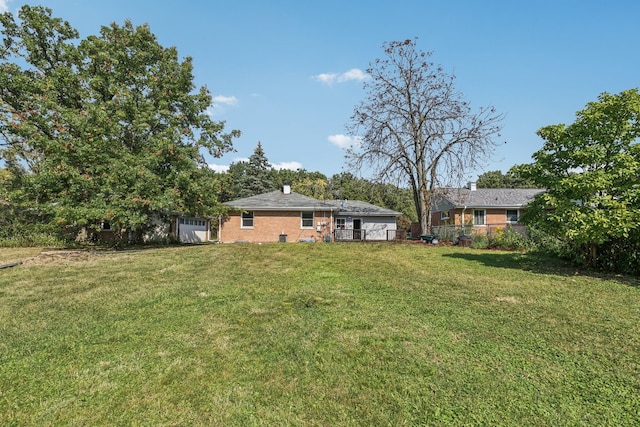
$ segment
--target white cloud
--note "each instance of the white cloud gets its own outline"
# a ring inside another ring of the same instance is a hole
[[[283,170],[281,169],[290,170],[294,170],[302,169],[302,163],[294,161],[289,161],[291,162],[270,163],[271,167],[276,170]],[[224,173],[228,172],[230,165],[208,164],[209,168],[219,173]],[[250,158],[244,158],[238,157],[233,160],[233,163],[238,163],[243,162],[248,163]]]
[[[369,75],[357,68],[353,68],[343,73],[323,73],[312,77],[315,79],[315,80],[323,84],[330,86],[336,83],[343,83],[351,81],[363,81],[369,78]]]
[[[213,170],[216,172],[220,173],[224,173],[228,172],[229,169],[229,165],[222,165],[212,164],[208,164],[209,169]]]
[[[333,83],[337,78],[337,74],[333,73],[330,74],[324,73],[314,76],[313,77],[313,78],[321,83],[328,85],[332,85]]]
[[[369,78],[369,75],[359,69],[355,68],[339,75],[338,78],[338,82],[345,82],[354,80],[355,81],[363,81]]]
[[[227,96],[220,95],[213,97],[213,99],[214,105],[215,103],[229,106],[233,106],[237,105],[238,101],[238,99],[234,96]]]
[[[272,164],[272,167],[277,170],[283,170],[281,169],[291,170],[296,171],[294,170],[302,169],[302,164],[298,162],[292,161],[290,162],[281,162],[276,164]]]
[[[345,135],[340,134],[336,135],[331,135],[328,137],[328,141],[342,149],[357,148],[361,146],[361,137],[357,136],[356,137],[352,137]]]
[[[0,13],[4,13],[9,11],[9,9],[8,4],[10,0],[0,0]]]
[[[224,173],[228,172],[230,165],[210,164],[208,164],[208,167],[213,170],[219,173]],[[239,163],[243,162],[247,163],[249,162],[249,158],[245,157],[237,157],[233,159],[232,163]]]
[[[208,114],[211,116],[218,114],[226,110],[226,107],[232,107],[238,105],[238,99],[234,96],[227,96],[220,95],[213,97],[213,105],[208,110]]]

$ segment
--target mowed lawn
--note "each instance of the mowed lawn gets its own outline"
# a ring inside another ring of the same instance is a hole
[[[30,259],[18,266],[0,270],[0,426],[224,425],[387,426],[414,425],[610,426],[637,425],[640,419],[640,287],[635,279],[578,272],[558,262],[528,254],[421,245],[296,243],[260,245],[240,244],[161,248],[134,252],[49,255]],[[0,262],[35,254],[28,250],[0,249]]]

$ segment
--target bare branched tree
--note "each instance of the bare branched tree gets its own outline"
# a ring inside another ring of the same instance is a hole
[[[414,201],[422,232],[427,232],[431,225],[431,202],[438,188],[460,184],[468,172],[485,163],[492,155],[496,145],[492,138],[499,136],[503,115],[497,113],[493,107],[480,108],[475,113],[454,86],[455,76],[446,74],[442,68],[428,61],[433,52],[417,51],[415,39],[385,43],[383,47],[387,58],[374,60],[366,71],[371,78],[363,84],[368,96],[354,110],[348,129],[351,135],[360,139],[361,143],[347,151],[347,165],[355,170],[369,169],[377,180],[409,185],[413,192]]]

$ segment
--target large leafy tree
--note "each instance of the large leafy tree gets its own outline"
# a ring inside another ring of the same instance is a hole
[[[535,188],[535,184],[530,180],[520,176],[518,173],[518,164],[510,169],[505,173],[499,170],[485,172],[479,176],[476,182],[478,188]]]
[[[537,132],[545,141],[543,148],[533,155],[534,163],[520,167],[520,171],[539,186],[548,190],[539,196],[523,218],[527,222],[563,240],[572,250],[578,260],[588,265],[636,273],[640,272],[640,143],[640,95],[636,88],[616,94],[602,93],[596,102],[589,102],[584,110],[577,112],[575,122],[569,125],[560,124],[544,127]]]
[[[290,170],[292,169],[279,169],[275,171],[275,180],[279,188],[286,184],[291,186],[292,191],[317,199],[329,199],[332,197],[328,192],[328,178],[322,173],[317,171],[313,172],[302,169]]]
[[[308,174],[308,176],[295,181],[292,184],[292,190],[298,193],[320,200],[327,199],[329,194],[327,192],[328,182],[325,176],[317,176],[313,174]]]
[[[11,179],[11,175],[7,169],[0,168],[0,238],[7,237],[7,233],[11,234],[14,230],[15,213],[9,201],[8,191],[9,183]]]
[[[355,108],[349,128],[352,135],[361,137],[362,143],[347,152],[348,164],[355,170],[367,169],[373,172],[375,181],[396,183],[411,188],[416,211],[422,230],[427,230],[431,223],[431,202],[437,187],[461,182],[469,171],[477,167],[489,158],[493,151],[494,145],[492,138],[499,134],[501,117],[493,108],[481,108],[474,112],[454,86],[454,76],[446,74],[442,68],[429,62],[430,53],[418,51],[415,40],[407,40],[387,43],[383,46],[387,58],[375,60],[366,71],[372,80],[365,82],[366,99]]]
[[[59,226],[93,226],[108,219],[116,230],[127,230],[141,235],[152,218],[178,212],[207,215],[218,212],[217,186],[202,157],[202,150],[218,157],[232,148],[232,140],[239,132],[224,133],[224,123],[212,121],[206,111],[213,101],[206,87],[195,89],[191,57],[180,61],[176,49],[161,47],[147,25],[135,27],[129,22],[102,27],[100,34],[78,41],[78,32],[46,8],[25,6],[19,11],[19,22],[9,13],[1,14],[3,44],[0,50],[0,155],[19,184],[12,193],[13,200],[31,208],[48,213]]]
[[[352,172],[340,172],[342,173],[334,174],[329,180],[329,184],[328,189],[334,199],[346,199],[368,201],[370,192],[371,182],[366,179],[357,177]]]

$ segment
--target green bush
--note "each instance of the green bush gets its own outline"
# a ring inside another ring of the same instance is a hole
[[[611,239],[594,247],[589,247],[585,245],[580,247],[576,247],[572,254],[571,260],[578,263],[600,270],[635,275],[640,275],[640,233],[631,233],[627,238]],[[591,250],[595,252],[590,254]]]
[[[572,250],[565,242],[535,227],[528,227],[528,238],[530,249],[536,251],[550,255],[565,258],[570,257]]]
[[[487,236],[482,234],[478,234],[473,236],[473,241],[471,245],[472,248],[477,249],[484,249],[488,247],[489,247],[489,240]]]
[[[528,249],[556,257],[566,259],[578,265],[584,265],[596,269],[634,275],[640,275],[640,232],[630,233],[628,237],[623,239],[611,239],[594,247],[583,245],[576,245],[569,241],[564,241],[536,228],[529,228],[527,241]],[[588,264],[589,254],[593,249],[596,254],[596,260]]]
[[[532,244],[528,238],[519,232],[508,229],[498,228],[491,236],[488,243],[489,247],[508,250],[528,250],[532,248]]]
[[[54,234],[46,233],[26,233],[22,234],[4,237],[0,237],[0,247],[40,247],[38,246],[47,247],[63,247],[67,245],[67,242]]]

